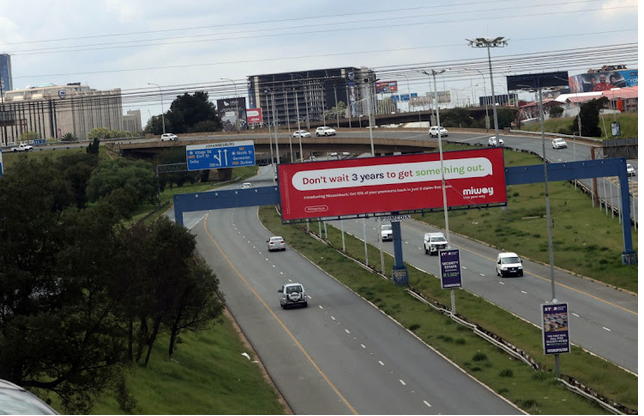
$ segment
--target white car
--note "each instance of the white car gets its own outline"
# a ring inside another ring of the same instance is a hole
[[[269,252],[271,251],[282,250],[286,250],[286,246],[285,241],[282,236],[271,236],[267,241],[267,248]]]
[[[248,182],[244,182],[243,184],[242,182],[241,189],[248,189],[252,188],[252,183]]]
[[[173,141],[177,140],[177,136],[175,134],[171,133],[164,133],[163,135],[162,133],[160,140],[163,141]]]
[[[393,239],[393,234],[392,225],[390,224],[384,224],[382,225],[381,226],[381,237],[382,241],[392,241]]]
[[[497,276],[505,277],[511,275],[519,276],[523,276],[523,270],[522,261],[516,253],[510,252],[503,252],[498,254],[497,259],[496,268],[496,272]]]
[[[429,254],[430,256],[434,254],[438,255],[439,250],[446,249],[448,248],[448,244],[447,240],[445,236],[442,232],[435,232],[431,233],[425,233],[424,236],[423,243],[425,254]]]
[[[293,133],[293,137],[296,138],[310,138],[312,134],[305,130],[298,130]]]
[[[429,135],[432,137],[438,137],[440,131],[440,136],[442,137],[446,137],[448,136],[448,132],[444,127],[432,126],[429,129]]]
[[[325,136],[331,136],[336,135],[336,130],[332,128],[326,126],[322,126],[317,128],[315,133],[316,137]]]
[[[630,178],[630,176],[634,176],[636,175],[636,171],[632,164],[628,163],[630,164],[627,164],[627,173]]]
[[[488,142],[488,146],[495,146],[497,145],[496,138],[495,136],[491,136],[493,137],[489,137]]]
[[[290,306],[295,306],[299,305],[303,307],[308,307],[308,301],[306,291],[302,284],[298,283],[290,283],[288,284],[284,284],[278,291],[280,294],[280,306],[285,309]]]
[[[561,138],[554,138],[552,142],[552,148],[554,149],[558,149],[567,148],[567,144],[565,140]]]

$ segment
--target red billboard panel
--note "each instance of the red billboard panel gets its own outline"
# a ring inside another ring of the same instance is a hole
[[[247,122],[248,124],[253,123],[262,123],[263,121],[261,108],[251,108],[247,109]]]
[[[412,155],[351,159],[278,165],[282,214],[283,221],[311,218],[332,217],[384,213],[399,211],[420,211],[443,207],[440,158],[438,152]],[[463,207],[481,205],[501,205],[507,203],[503,154],[501,147],[461,151],[443,152],[443,165],[447,202],[448,207]]]
[[[397,85],[397,81],[389,81],[387,82],[376,82],[376,93],[394,93],[398,92]]]

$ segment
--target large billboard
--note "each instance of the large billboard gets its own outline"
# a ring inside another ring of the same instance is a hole
[[[397,81],[389,81],[387,82],[376,82],[376,93],[394,93],[398,92],[397,83]]]
[[[236,131],[238,127],[241,129],[245,129],[246,121],[246,102],[244,97],[237,97],[229,99],[219,99],[216,103],[218,112],[225,131]],[[238,122],[240,126],[236,126]]]
[[[598,91],[610,90],[612,88],[617,88],[638,86],[638,69],[631,70],[621,70],[606,72],[585,73],[569,77],[569,85],[571,93]]]
[[[283,222],[301,219],[373,214],[437,209],[443,206],[440,157],[438,152],[409,155],[351,159],[278,165],[282,214]],[[503,155],[502,148],[487,148],[463,151],[443,152],[443,167],[448,207],[460,207],[507,204]]]

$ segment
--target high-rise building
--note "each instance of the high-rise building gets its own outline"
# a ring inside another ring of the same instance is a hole
[[[344,67],[338,68],[248,76],[248,90],[249,108],[261,108],[265,125],[296,124],[298,119],[309,129],[312,122],[316,124],[333,124],[337,118],[356,117],[367,114],[366,107],[367,88],[372,89],[371,98],[376,97],[373,91],[375,80],[374,72],[367,68]],[[345,103],[345,109],[342,114],[338,113],[329,113],[333,108],[337,109],[340,102]]]
[[[11,64],[11,56],[7,54],[0,54],[0,95],[3,95],[4,93],[13,89],[12,77]]]
[[[97,91],[79,83],[69,83],[65,85],[46,84],[38,87],[8,91],[4,96],[3,110],[5,122],[2,128],[2,144],[6,145],[19,142],[21,134],[27,132],[36,132],[40,139],[59,139],[67,133],[71,133],[81,140],[87,140],[90,130],[99,127],[104,127],[110,130],[123,130],[122,98],[120,89]]]

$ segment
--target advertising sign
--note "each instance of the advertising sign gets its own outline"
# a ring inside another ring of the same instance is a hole
[[[11,56],[7,54],[0,54],[0,90],[2,93],[13,90],[12,79],[11,60]]]
[[[458,249],[448,249],[446,250],[440,250],[439,254],[441,267],[441,284],[443,289],[462,287],[460,260],[460,253]]]
[[[388,82],[376,82],[376,93],[396,93],[398,90],[397,85],[397,81],[390,81]]]
[[[186,146],[186,158],[189,171],[210,169],[229,168],[255,165],[255,153],[253,141],[242,141],[238,142],[214,143],[199,145],[190,145]]]
[[[571,76],[568,83],[571,93],[599,91],[609,90],[615,88],[638,86],[638,69],[631,70],[621,70],[606,72],[601,72],[587,73]]]
[[[239,123],[239,129],[244,128],[246,116],[245,101],[245,97],[238,97],[234,98],[217,100],[217,110],[225,131],[237,131],[237,123]]]
[[[247,121],[249,124],[252,123],[263,123],[262,110],[261,108],[249,108],[247,111]]]
[[[569,328],[568,307],[566,302],[561,304],[542,304],[541,307],[542,322],[543,344],[545,354],[553,354],[566,353],[570,352]]]
[[[439,152],[409,155],[350,159],[279,165],[279,178],[283,221],[299,219],[385,213],[440,208],[443,204]],[[484,205],[507,205],[503,156],[502,148],[486,148],[463,151],[443,152],[443,168],[448,206],[453,207]]]

